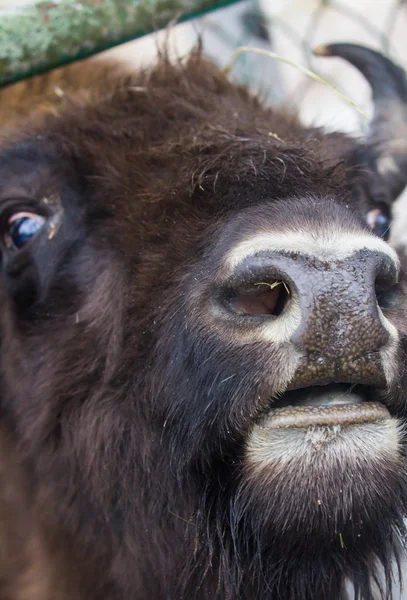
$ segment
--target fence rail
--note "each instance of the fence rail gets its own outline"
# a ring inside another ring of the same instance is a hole
[[[50,1],[38,1],[0,10],[0,86],[5,85],[91,55],[131,40],[164,26],[174,18],[183,21],[235,3],[241,0],[56,0]]]

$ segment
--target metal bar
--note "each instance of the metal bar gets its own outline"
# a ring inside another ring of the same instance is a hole
[[[241,0],[55,0],[51,1],[37,0],[30,4],[0,10],[0,86],[8,84],[19,80],[86,57],[120,44],[134,39],[168,24],[172,19],[177,18],[182,21],[199,16],[207,12],[233,4]]]

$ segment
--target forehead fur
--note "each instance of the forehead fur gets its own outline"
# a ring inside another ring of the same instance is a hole
[[[112,65],[111,72],[103,65],[103,81],[73,99],[68,93],[59,109],[46,113],[34,126],[36,137],[40,129],[41,137],[35,144],[51,144],[57,153],[74,160],[84,176],[102,178],[105,192],[111,188],[116,198],[136,196],[149,203],[164,200],[182,210],[183,200],[187,201],[189,211],[195,202],[201,212],[210,207],[223,207],[248,205],[263,198],[285,197],[290,194],[314,193],[341,196],[346,192],[346,173],[343,163],[346,154],[355,144],[339,134],[327,135],[317,129],[305,129],[290,113],[263,108],[259,100],[242,87],[237,86],[197,51],[185,62],[173,65],[164,57],[153,69],[138,73],[127,72],[117,75],[117,65]]]

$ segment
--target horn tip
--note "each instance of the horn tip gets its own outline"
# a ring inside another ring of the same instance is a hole
[[[313,54],[317,56],[332,56],[332,53],[329,45],[325,45],[323,44],[316,47],[312,50]]]

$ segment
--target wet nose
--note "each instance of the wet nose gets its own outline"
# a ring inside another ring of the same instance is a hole
[[[378,305],[377,294],[385,291],[394,285],[397,279],[397,267],[391,257],[381,252],[363,249],[342,260],[324,261],[312,256],[274,251],[246,258],[237,271],[229,298],[230,309],[242,319],[252,317],[251,322],[255,325],[257,318],[274,320],[283,318],[294,301],[300,314],[297,328],[291,333],[289,341],[296,347],[302,358],[294,383],[303,386],[329,383],[333,381],[385,385],[385,380],[380,352],[389,342],[389,329]]]

